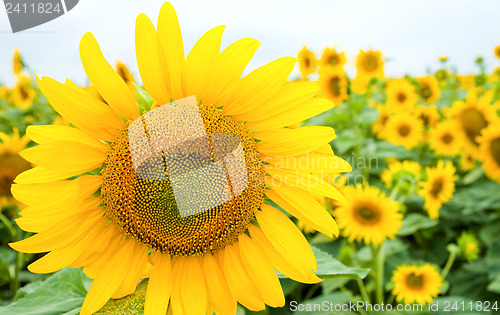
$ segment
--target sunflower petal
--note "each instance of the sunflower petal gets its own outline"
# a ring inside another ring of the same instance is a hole
[[[172,271],[171,260],[170,255],[166,255],[158,253],[152,253],[151,256],[156,256],[156,260],[152,269],[151,272],[148,284],[145,305],[144,310],[145,315],[166,314],[168,307],[171,293]]]
[[[245,234],[241,234],[239,237],[239,245],[242,261],[252,278],[259,283],[259,288],[266,304],[272,307],[282,307],[285,303],[285,299],[282,288],[274,268],[265,254],[257,244]]]
[[[157,104],[162,105],[170,102],[170,97],[166,88],[169,84],[164,76],[164,72],[161,66],[160,57],[161,49],[155,27],[145,14],[141,14],[137,16],[136,25],[135,37],[136,45],[136,53],[139,70],[146,91],[156,100]]]
[[[352,171],[352,168],[348,162],[334,154],[329,145],[327,145],[329,149],[329,153],[327,148],[322,149],[326,152],[320,152],[318,150],[301,155],[286,157],[280,157],[262,156],[263,161],[275,167],[304,172],[318,174],[325,174],[347,172]]]
[[[262,141],[257,144],[256,148],[261,154],[272,156],[291,156],[304,154],[313,151],[335,139],[335,132],[333,128],[320,126],[308,126],[295,129],[283,129],[254,132],[253,137]]]
[[[117,299],[134,293],[141,277],[146,267],[148,260],[148,247],[134,240],[128,240],[132,243],[131,245],[133,248],[132,260],[130,262],[130,269],[127,275],[123,275],[123,281],[120,286],[117,290],[112,296],[113,299]]]
[[[203,258],[202,268],[206,281],[206,286],[211,289],[207,291],[209,301],[215,310],[217,314],[224,315],[231,315],[236,313],[237,302],[231,293],[224,276],[215,258],[210,254],[206,254]]]
[[[170,81],[168,86],[166,86],[167,90],[171,96],[175,99],[183,98],[182,85],[182,71],[184,64],[184,50],[182,36],[177,16],[175,11],[171,3],[166,2],[162,5],[159,16],[158,23],[158,31],[157,31],[163,54],[163,58],[160,60],[167,74],[166,76]]]
[[[95,139],[91,137],[87,134],[78,129],[72,127],[52,125],[32,125],[27,128],[26,132],[31,139],[35,142],[39,144],[43,144],[61,140],[72,141],[83,143],[88,145],[94,147],[104,150],[109,150],[109,146],[102,142]]]
[[[90,33],[85,33],[80,42],[80,55],[84,69],[89,79],[93,85],[98,91],[102,97],[116,113],[127,119],[132,120],[140,116],[134,97],[127,85],[119,75],[105,59],[94,36]]]
[[[198,257],[186,257],[178,256],[174,265],[178,262],[179,266],[178,269],[174,267],[177,271],[174,275],[172,295],[172,304],[173,314],[188,315],[205,314],[207,307],[207,289],[205,285],[204,277]],[[196,304],[192,302],[196,300]]]

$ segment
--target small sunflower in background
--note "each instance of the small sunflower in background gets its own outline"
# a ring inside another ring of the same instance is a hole
[[[377,135],[378,137],[383,139],[384,137],[384,133],[387,123],[387,122],[392,114],[393,113],[391,109],[385,106],[379,106],[381,105],[377,106],[376,107],[379,113],[377,120],[373,123],[371,128],[373,133]]]
[[[459,155],[462,150],[463,146],[463,138],[461,134],[457,132],[458,126],[457,122],[454,120],[446,120],[439,123],[434,127],[429,130],[428,135],[428,139],[431,149],[438,155],[449,157]]]
[[[335,105],[341,105],[348,97],[348,83],[345,71],[340,67],[335,68],[327,67],[321,67],[319,70],[319,75],[318,84],[320,87],[320,96],[329,99],[335,103]]]
[[[15,105],[14,106],[22,109],[26,109],[31,106],[35,98],[36,94],[32,86],[32,81],[29,77],[25,76],[20,76],[12,92],[11,102]]]
[[[403,145],[408,151],[419,145],[423,138],[423,123],[414,115],[407,112],[398,112],[391,116],[390,116],[387,122],[382,135],[384,139],[396,145]]]
[[[441,86],[445,85],[448,79],[451,76],[448,70],[445,69],[441,69],[437,71],[436,72],[434,75],[435,77],[438,81]]]
[[[425,172],[427,176],[427,180],[419,183],[420,189],[416,192],[425,199],[424,208],[428,213],[430,219],[437,219],[439,216],[439,211],[442,205],[451,199],[455,190],[455,181],[459,178],[455,174],[455,168],[451,162],[444,162],[443,160],[439,160],[437,165],[435,168],[431,167],[426,167]]]
[[[395,159],[388,159],[388,168],[383,170],[380,175],[382,181],[385,187],[391,190],[398,186],[398,194],[404,195],[408,195],[412,193],[412,188],[416,182],[420,179],[422,169],[419,163],[415,161],[406,160],[402,161]]]
[[[500,59],[500,44],[498,47],[497,45],[494,49],[494,53],[496,57]]]
[[[455,78],[458,83],[459,83],[459,87],[462,89],[467,90],[473,89],[475,86],[475,82],[474,75],[456,75]]]
[[[13,59],[13,71],[16,76],[20,76],[23,68],[24,67],[21,55],[20,54],[18,49],[15,49]]]
[[[136,175],[131,151],[129,125],[146,120],[151,111],[141,112],[130,88],[105,59],[94,36],[87,32],[80,41],[80,56],[89,80],[106,102],[101,102],[69,81],[63,84],[46,77],[37,80],[41,90],[53,107],[75,127],[31,125],[26,132],[38,145],[20,154],[37,166],[18,176],[11,192],[17,199],[29,205],[31,210],[22,212],[16,222],[21,228],[38,234],[10,245],[19,252],[49,252],[28,267],[31,272],[48,273],[67,267],[83,267],[83,272],[93,281],[81,309],[81,315],[95,313],[111,298],[120,298],[133,293],[146,268],[151,267],[145,302],[145,314],[164,314],[170,309],[174,315],[215,313],[235,315],[238,302],[253,311],[284,305],[285,299],[275,269],[292,279],[306,283],[316,283],[322,281],[315,275],[316,261],[313,251],[304,236],[287,216],[267,203],[266,196],[288,212],[330,237],[339,233],[336,222],[316,198],[320,195],[345,202],[341,193],[321,178],[319,174],[351,171],[350,165],[335,155],[329,143],[336,137],[333,128],[310,126],[292,129],[286,127],[326,111],[335,105],[330,101],[316,98],[318,88],[316,83],[287,81],[298,58],[283,57],[240,77],[260,44],[252,38],[241,39],[219,52],[224,27],[215,27],[200,38],[186,57],[177,15],[170,3],[165,3],[160,12],[157,29],[143,13],[136,20],[136,52],[140,75],[151,101],[161,105],[195,95],[194,105],[199,111],[200,125],[207,134],[233,134],[241,140],[244,174],[249,174],[247,187],[237,196],[231,188],[227,193],[232,199],[209,210],[181,218],[169,180],[147,180]],[[147,126],[160,131],[169,124],[153,119]],[[212,191],[219,191],[220,183],[205,177]],[[304,166],[291,163],[305,158],[310,162]],[[160,167],[154,171],[165,177],[167,171]],[[297,173],[305,176],[307,181],[297,179]],[[201,196],[190,193],[190,199]]]
[[[368,244],[379,245],[388,238],[394,238],[401,227],[403,216],[399,211],[399,206],[397,202],[393,201],[384,194],[380,189],[366,185],[363,187],[358,185],[357,187],[347,186],[342,189],[348,204],[342,204],[333,210],[333,214],[336,219],[344,237],[347,237],[350,242],[356,241]]]
[[[9,135],[0,131],[0,208],[15,202],[20,207],[23,205],[12,198],[11,192],[11,186],[14,182],[14,179],[21,173],[31,168],[31,164],[24,159],[19,155],[19,151],[23,150],[30,141],[30,139],[25,135],[21,137],[17,129],[14,129],[13,134]]]
[[[361,50],[357,57],[356,66],[357,72],[356,76],[359,77],[371,78],[374,77],[378,79],[384,79],[384,62],[382,59],[382,55],[380,51],[375,51],[371,50],[365,51]]]
[[[391,280],[394,284],[394,288],[392,294],[396,296],[396,301],[408,304],[417,303],[423,305],[430,303],[441,293],[440,289],[443,285],[443,278],[435,266],[429,264],[425,264],[420,266],[416,265],[400,265],[393,272]]]
[[[479,146],[480,144],[479,153],[480,159],[482,162],[482,167],[486,175],[491,179],[495,181],[500,183],[500,124],[495,124],[490,126],[482,132],[481,136],[479,139]]]
[[[414,108],[414,115],[419,118],[422,122],[425,129],[426,128],[427,129],[435,126],[441,119],[441,117],[436,106],[435,105],[423,106],[421,105]]]
[[[323,53],[319,62],[319,66],[320,68],[324,67],[339,68],[339,67],[343,69],[344,66],[346,62],[345,53],[343,52],[340,53],[336,51],[336,48],[330,48],[326,47]]]
[[[478,159],[478,138],[484,129],[491,125],[496,125],[500,124],[500,120],[496,112],[495,107],[491,105],[492,96],[491,94],[480,97],[477,95],[476,91],[472,91],[467,94],[465,101],[457,101],[453,103],[451,108],[447,109],[446,114],[454,118],[458,122],[459,128],[459,132],[463,133],[465,148]]]
[[[471,154],[468,150],[462,149],[460,154],[459,163],[460,170],[464,172],[469,171],[475,168],[476,164],[476,160],[475,156]]]
[[[418,100],[418,96],[413,85],[404,78],[400,78],[398,79],[392,79],[387,82],[387,97],[386,106],[394,108],[398,110],[407,110],[415,106]]]
[[[458,254],[465,259],[470,262],[478,259],[480,250],[479,242],[475,235],[471,232],[463,232],[457,240],[457,244],[459,249]]]
[[[418,78],[417,79],[418,86],[417,91],[423,102],[428,103],[432,103],[438,101],[440,97],[440,90],[438,82],[436,78],[432,76],[427,76]]]
[[[0,100],[8,101],[10,97],[9,98],[11,91],[7,86],[1,86],[0,89]]]
[[[314,52],[309,50],[305,45],[299,53],[298,52],[299,64],[299,68],[302,78],[305,79],[311,74],[315,72],[316,67],[317,63],[317,60]]]

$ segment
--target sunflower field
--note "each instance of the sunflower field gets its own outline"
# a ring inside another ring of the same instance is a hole
[[[107,63],[93,34],[87,32],[80,41],[80,57],[90,83],[84,86],[36,76],[18,49],[10,62],[17,83],[0,87],[0,314],[266,314],[500,314],[500,81],[500,46],[493,49],[499,68],[488,72],[482,58],[471,60],[478,70],[473,74],[458,73],[446,57],[439,57],[440,67],[421,77],[386,77],[384,51],[362,49],[353,57],[333,46],[314,52],[304,46],[295,57],[279,58],[249,73],[243,72],[259,45],[257,41],[246,37],[220,50],[221,27],[216,27],[202,36],[185,57],[177,15],[171,3],[164,3],[156,26],[142,13],[136,23],[136,49],[139,73],[133,73],[121,62]],[[355,65],[355,76],[346,71],[349,63]],[[221,178],[214,167],[224,170]]]

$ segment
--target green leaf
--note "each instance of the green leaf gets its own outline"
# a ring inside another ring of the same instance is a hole
[[[369,125],[374,123],[378,118],[379,114],[378,110],[372,107],[367,106],[362,109],[357,117],[357,122],[361,125]]]
[[[430,219],[426,216],[418,213],[411,213],[406,216],[403,220],[402,225],[398,233],[399,236],[405,236],[410,235],[421,229],[425,229],[433,227],[437,225],[439,221]]]
[[[493,278],[493,281],[492,281],[488,284],[487,289],[488,291],[500,294],[500,274],[497,274],[496,277]]]
[[[56,273],[47,279],[35,289],[32,293],[9,305],[4,307],[0,307],[0,314],[5,315],[36,315],[40,314],[47,315],[74,314],[78,313],[84,300],[86,295],[86,291],[83,285],[81,276],[82,272],[78,269],[66,268]]]
[[[150,111],[155,101],[144,89],[133,82],[131,83],[135,86],[136,98],[137,103],[138,101],[139,106],[139,110],[141,114]]]
[[[471,184],[475,182],[480,178],[481,178],[484,173],[482,169],[483,168],[476,168],[465,175],[461,181],[461,182],[463,185],[467,185]]]
[[[364,279],[367,275],[370,269],[360,268],[355,268],[346,266],[332,256],[314,246],[311,246],[315,255],[317,262],[317,270],[316,274],[322,278],[329,278],[343,276],[360,277],[358,278]]]
[[[134,293],[120,299],[110,299],[99,311],[94,314],[99,315],[110,315],[119,314],[123,315],[142,314],[144,313],[144,306],[147,288],[148,279],[143,279],[138,285]]]

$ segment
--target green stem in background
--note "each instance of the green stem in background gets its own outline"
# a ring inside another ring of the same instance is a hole
[[[340,286],[340,290],[348,297],[351,302],[357,302],[357,300],[355,300],[352,294],[349,290],[344,287],[346,286]],[[358,309],[359,313],[363,315],[368,315],[366,311],[363,309]]]
[[[391,295],[388,300],[386,304],[391,304],[393,303],[395,299],[395,295],[391,294]]]
[[[356,278],[356,281],[358,285],[360,292],[364,301],[370,304],[371,304],[371,301],[366,289],[366,288],[362,279],[358,278]]]
[[[375,285],[375,293],[376,301],[379,305],[384,302],[384,285],[383,281],[384,277],[384,255],[385,243],[383,243],[379,246],[371,246],[372,250],[372,254],[373,268],[374,273],[373,274]]]
[[[315,284],[311,286],[304,297],[304,301],[306,301],[312,298],[314,294],[320,286],[320,284]]]
[[[458,250],[458,246],[454,244],[451,244],[447,246],[447,248],[450,253],[450,254],[444,268],[443,269],[441,273],[441,274],[444,280],[445,279],[449,272],[453,264],[457,254]]]
[[[3,214],[0,211],[0,221],[6,226],[9,231],[9,232],[11,235],[12,240],[16,240],[18,236],[18,233],[16,229],[9,219]]]

